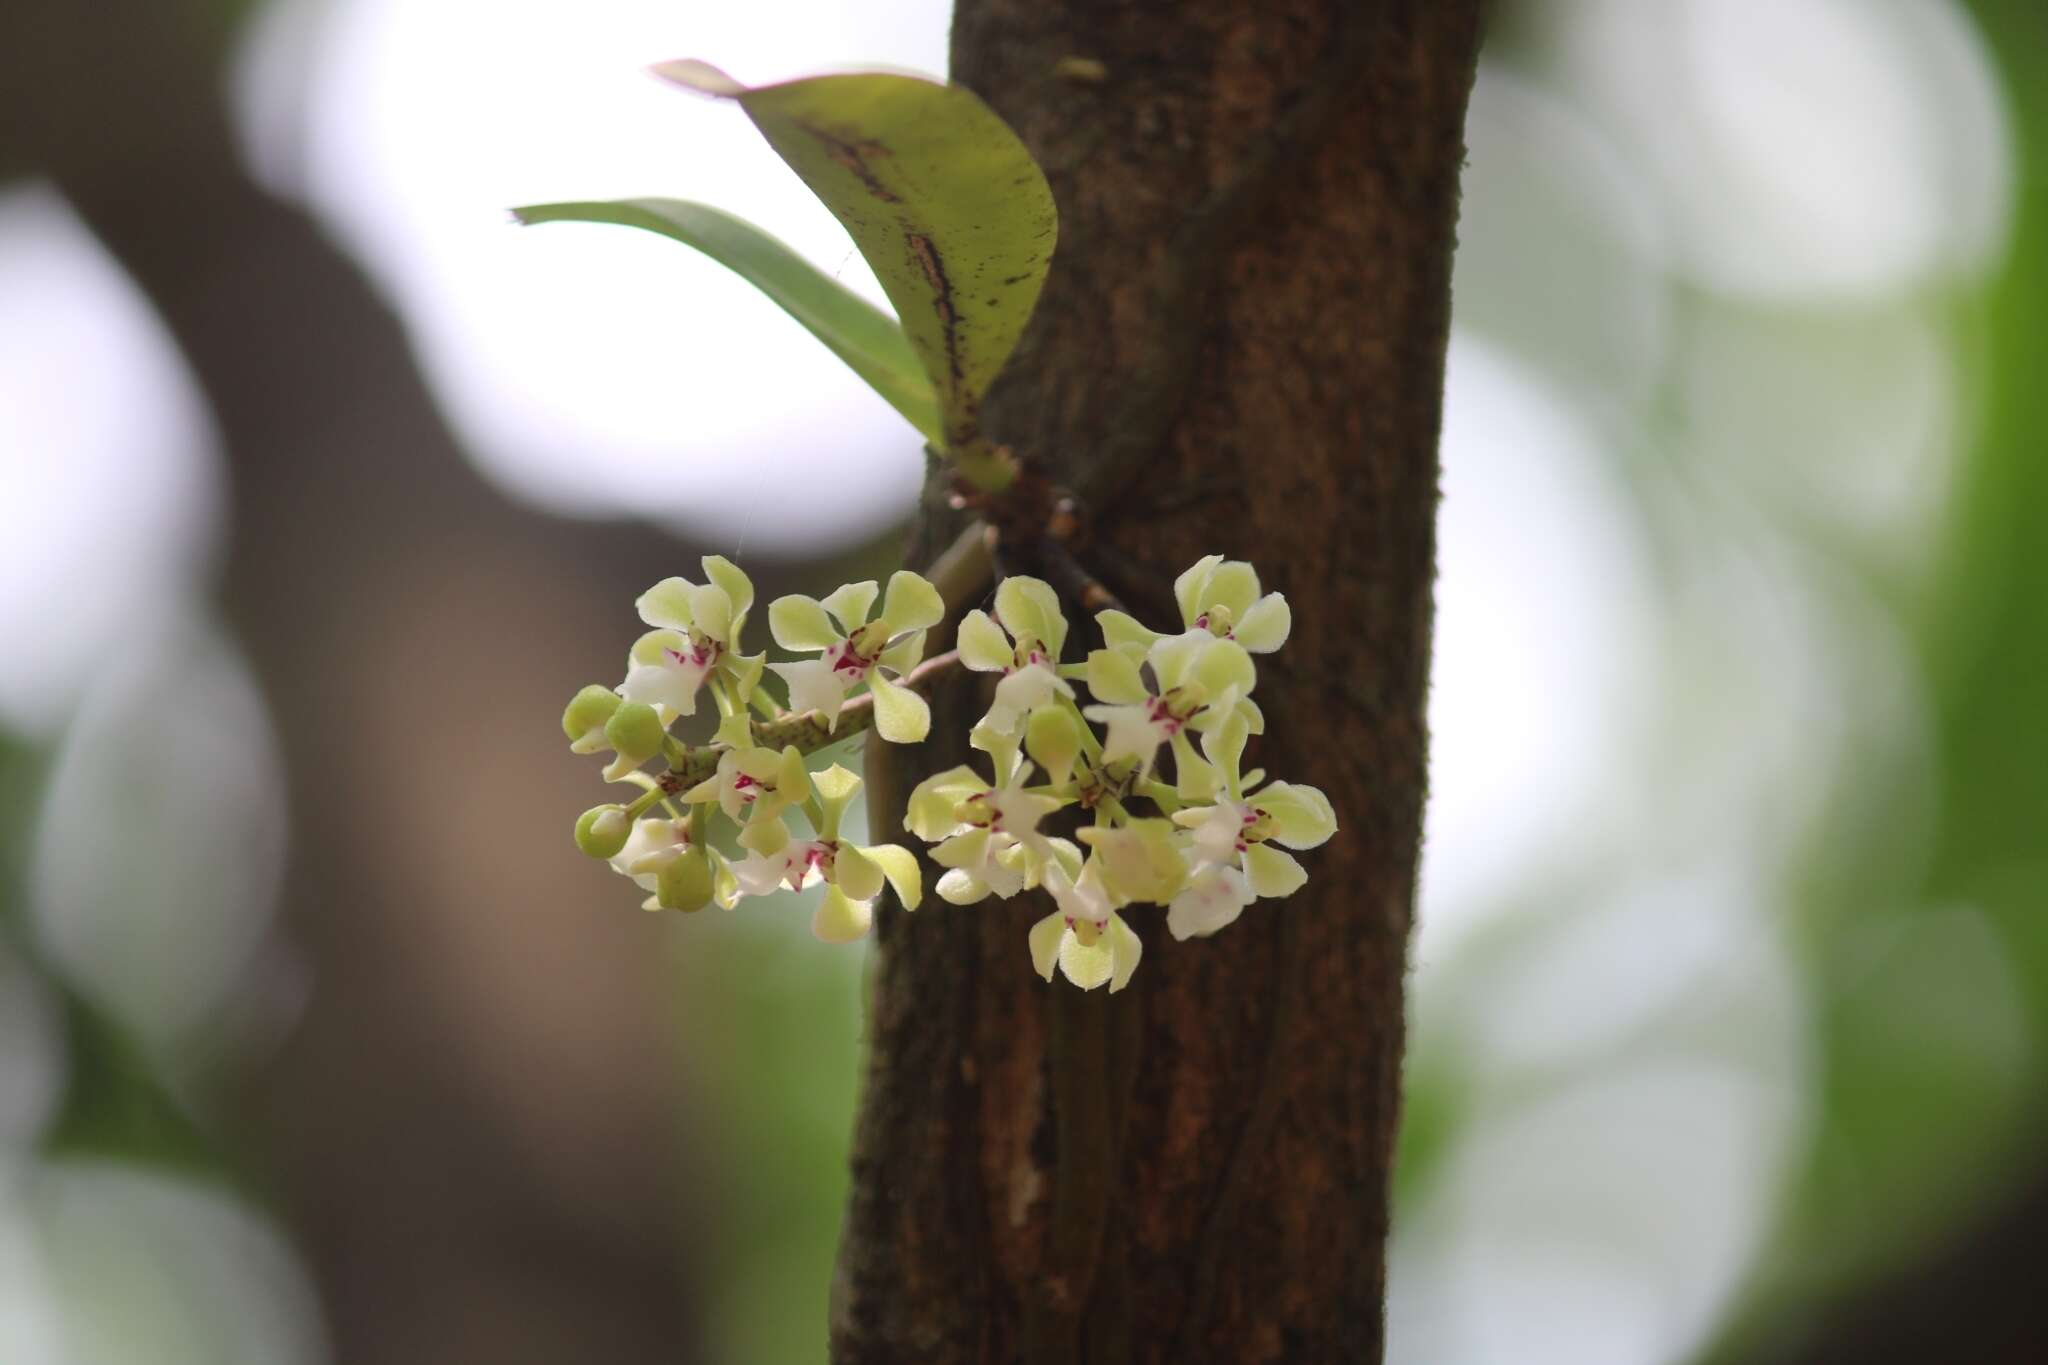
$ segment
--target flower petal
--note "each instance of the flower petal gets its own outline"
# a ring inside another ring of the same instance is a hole
[[[1188,681],[1191,671],[1202,656],[1219,643],[1218,638],[1206,630],[1196,628],[1177,634],[1158,637],[1145,657],[1158,679],[1162,692],[1179,686]]]
[[[987,859],[991,832],[985,828],[970,828],[965,832],[942,841],[931,850],[931,859],[942,867],[976,869]]]
[[[693,625],[690,594],[694,585],[681,577],[669,577],[656,584],[636,600],[636,609],[641,619],[651,626],[687,632]]]
[[[1261,898],[1279,898],[1291,895],[1307,882],[1307,874],[1298,862],[1287,853],[1266,844],[1254,843],[1245,849],[1243,859],[1247,884],[1254,895]]]
[[[927,639],[927,631],[920,629],[906,634],[884,649],[877,662],[899,674],[908,674],[923,660]]]
[[[870,859],[881,867],[899,903],[906,910],[915,910],[922,901],[922,881],[917,857],[909,850],[895,843],[867,847],[863,850]]]
[[[1094,849],[1102,880],[1119,902],[1135,901],[1167,903],[1186,885],[1188,867],[1173,839],[1175,827],[1165,818],[1133,819],[1118,827],[1101,826],[1079,829],[1077,838]]]
[[[1086,678],[1089,690],[1097,702],[1118,706],[1138,705],[1147,701],[1151,695],[1141,679],[1138,663],[1122,652],[1111,649],[1091,651],[1086,662]]]
[[[836,943],[854,941],[866,936],[872,924],[872,906],[865,901],[851,899],[836,886],[829,886],[812,919],[812,931],[820,941]]]
[[[1291,610],[1283,593],[1272,593],[1258,600],[1239,620],[1233,631],[1233,638],[1248,651],[1255,653],[1268,653],[1279,650],[1291,632]]]
[[[881,618],[887,623],[892,636],[906,631],[924,629],[937,625],[945,616],[944,602],[934,585],[917,573],[900,569],[890,577]]]
[[[730,599],[723,589],[713,583],[692,588],[690,594],[692,611],[696,628],[714,640],[724,643],[729,640],[734,610]]]
[[[957,634],[957,645],[961,661],[967,668],[977,671],[1004,671],[1013,665],[1015,658],[1012,641],[986,612],[977,609],[968,612],[961,620]]]
[[[765,858],[774,857],[783,853],[792,841],[787,824],[780,818],[763,819],[757,816],[743,827],[738,837],[741,846]]]
[[[1176,792],[1185,801],[1205,804],[1215,799],[1221,785],[1219,776],[1212,765],[1196,753],[1187,732],[1172,736],[1171,746],[1175,761]]]
[[[1158,633],[1147,628],[1126,613],[1114,609],[1097,613],[1096,620],[1108,648],[1134,656],[1134,660],[1142,660],[1151,647],[1160,637]]]
[[[881,866],[869,857],[858,847],[842,843],[834,857],[831,882],[848,896],[859,901],[868,901],[878,895],[885,884],[885,874]]]
[[[918,743],[926,737],[930,727],[930,712],[926,701],[912,690],[889,681],[878,672],[868,678],[873,700],[875,728],[882,738],[892,743],[907,744]]]
[[[848,636],[859,627],[867,622],[879,587],[874,580],[864,580],[844,585],[824,599],[823,605],[839,622]]]
[[[775,599],[769,606],[769,620],[771,633],[777,644],[786,649],[803,651],[826,650],[838,643],[842,636],[834,628],[823,604],[807,596],[790,595]]]
[[[1254,898],[1243,872],[1229,865],[1211,864],[1201,868],[1169,905],[1167,919],[1169,931],[1179,940],[1212,934],[1234,922]]]
[[[1142,956],[1142,941],[1120,916],[1112,916],[1109,922],[1106,937],[1112,958],[1112,972],[1109,991],[1114,994],[1127,986]]]
[[[1223,563],[1223,556],[1214,554],[1202,558],[1176,578],[1174,591],[1183,619],[1183,628],[1192,628],[1205,600],[1204,593],[1210,577],[1218,566]]]
[[[629,671],[618,690],[622,697],[656,707],[666,707],[681,715],[694,715],[698,690],[708,670],[665,659],[658,662],[636,664]]]
[[[758,684],[766,662],[765,651],[749,655],[727,652],[718,664],[731,681],[738,701],[742,703],[747,702]]]
[[[1070,982],[1084,990],[1092,990],[1108,982],[1114,973],[1115,963],[1112,943],[1106,935],[1091,945],[1083,945],[1078,936],[1068,932],[1061,940],[1058,951],[1059,966]]]
[[[1256,684],[1256,667],[1249,655],[1241,646],[1231,640],[1217,639],[1193,661],[1188,681],[1201,688],[1209,697],[1215,697],[1231,688],[1240,696],[1250,693]]]
[[[1064,787],[1069,780],[1082,749],[1081,728],[1070,711],[1064,708],[1045,707],[1032,713],[1026,728],[1024,743],[1027,752],[1046,772],[1049,781],[1056,787]]]
[[[1230,561],[1218,564],[1204,585],[1199,603],[1201,607],[1221,606],[1227,610],[1233,620],[1241,621],[1260,597],[1260,583],[1253,565],[1243,561]]]
[[[1043,881],[1044,886],[1053,896],[1065,916],[1074,920],[1086,920],[1098,925],[1106,921],[1116,908],[1102,877],[1099,859],[1090,858],[1082,867],[1078,876],[1069,876],[1063,861],[1047,865]]]
[[[930,842],[946,837],[959,826],[953,810],[967,795],[987,790],[987,786],[969,766],[961,765],[929,777],[918,783],[909,797],[904,827],[920,838]]]
[[[1020,715],[1044,706],[1059,694],[1072,695],[1072,687],[1057,677],[1052,668],[1044,664],[1032,664],[1006,675],[997,685],[995,699],[999,706]]]
[[[980,868],[977,875],[990,893],[1002,899],[1007,899],[1016,895],[1025,887],[1025,875],[999,861],[990,861]]]
[[[638,664],[661,662],[670,652],[686,653],[690,651],[691,645],[687,635],[672,629],[656,629],[644,633],[635,640],[629,650],[628,667]]]
[[[799,714],[817,709],[827,717],[828,728],[836,728],[836,720],[844,700],[844,686],[835,671],[820,658],[786,663],[770,664],[770,668],[784,678],[788,688],[790,711]]]
[[[1234,711],[1228,718],[1202,736],[1202,752],[1217,769],[1221,779],[1234,796],[1238,790],[1242,756],[1248,740],[1249,728],[1247,719]]]
[[[1005,579],[998,587],[995,598],[996,616],[1020,644],[1027,640],[1039,641],[1049,658],[1056,660],[1067,635],[1067,627],[1056,592],[1043,580],[1028,576],[1013,576]]]
[[[969,732],[969,742],[972,747],[990,755],[998,784],[1007,785],[1015,772],[1021,740],[1013,733],[984,723],[976,724]]]
[[[941,876],[935,887],[937,894],[950,904],[961,905],[975,904],[988,897],[992,888],[984,881],[966,869],[950,869]]]
[[[704,556],[701,563],[708,580],[725,591],[732,615],[735,621],[747,613],[754,601],[754,589],[749,576],[723,556]]]
[[[1066,929],[1063,916],[1056,912],[1038,921],[1029,932],[1028,941],[1034,965],[1040,976],[1049,982],[1059,961],[1060,950],[1066,937]]]
[[[1091,706],[1084,708],[1084,716],[1106,725],[1102,763],[1107,765],[1132,757],[1138,758],[1148,769],[1159,745],[1168,737],[1164,729],[1154,721],[1147,707],[1139,705],[1124,706]]]
[[[1307,849],[1319,846],[1333,835],[1337,827],[1334,811],[1325,795],[1317,787],[1275,781],[1251,797],[1251,804],[1270,818],[1273,824],[1272,840],[1292,848]]]

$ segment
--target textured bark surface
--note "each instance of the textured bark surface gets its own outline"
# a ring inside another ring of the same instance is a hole
[[[1283,656],[1262,662],[1260,696],[1272,726],[1249,760],[1330,794],[1342,832],[1306,862],[1310,887],[1286,902],[1261,902],[1219,937],[1176,944],[1155,910],[1134,913],[1146,955],[1131,988],[1115,998],[1035,978],[1025,930],[1047,908],[1028,900],[881,918],[853,1196],[834,1296],[834,1358],[841,1361],[1374,1361],[1381,1352],[1387,1202],[1402,1041],[1402,980],[1420,832],[1438,434],[1463,115],[1478,44],[1476,2],[1291,0],[1273,5],[962,0],[953,37],[954,74],[1010,120],[1046,167],[1062,211],[1060,251],[1030,334],[984,412],[988,432],[1090,494],[1096,511],[1094,566],[1151,625],[1172,625],[1171,575],[1206,551],[1250,559],[1294,604],[1296,631]],[[942,747],[978,710],[969,690],[935,698],[935,741],[917,762],[926,771],[963,759]],[[952,530],[935,496],[922,545],[928,553]]]

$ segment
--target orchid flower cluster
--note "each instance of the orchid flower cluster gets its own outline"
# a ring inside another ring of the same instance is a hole
[[[1290,852],[1322,845],[1337,829],[1332,805],[1319,789],[1242,770],[1249,737],[1263,732],[1254,656],[1279,650],[1292,625],[1284,595],[1263,592],[1251,565],[1209,555],[1175,580],[1182,630],[1155,633],[1121,610],[1096,614],[1103,647],[1063,663],[1070,627],[1052,586],[1033,577],[1008,576],[994,593],[993,614],[973,609],[958,623],[957,664],[996,677],[992,703],[968,736],[986,760],[929,776],[910,793],[903,826],[930,846],[938,897],[957,906],[1042,888],[1057,906],[1028,932],[1033,965],[1049,981],[1057,971],[1082,989],[1125,987],[1143,950],[1124,913],[1134,904],[1161,904],[1176,939],[1210,935],[1234,922],[1255,899],[1290,896],[1307,878]],[[620,685],[585,687],[568,705],[563,724],[575,752],[613,754],[604,776],[644,788],[634,802],[596,806],[577,821],[576,843],[648,892],[646,907],[689,911],[824,884],[812,930],[826,942],[862,938],[885,885],[911,910],[923,900],[919,859],[899,844],[853,845],[839,831],[861,779],[837,764],[813,773],[805,759],[856,706],[883,741],[912,745],[927,737],[931,712],[910,679],[946,609],[935,586],[913,572],[847,585],[822,600],[787,595],[769,605],[769,632],[783,649],[817,656],[777,665],[738,649],[754,588],[738,567],[715,555],[702,560],[706,583],[667,578],[636,603],[649,631],[633,644]],[[713,742],[693,750],[669,732],[708,692],[721,717]],[[779,675],[787,706],[772,697],[766,674]],[[1043,828],[1059,814],[1072,839]],[[1162,750],[1171,756],[1171,781],[1159,771]],[[642,769],[657,757],[667,765],[657,776]]]

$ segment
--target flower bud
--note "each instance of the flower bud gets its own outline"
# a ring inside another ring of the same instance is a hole
[[[617,693],[604,686],[593,684],[583,688],[572,698],[563,715],[563,728],[575,752],[584,753],[596,752],[606,746],[603,742],[604,727],[619,707],[621,700]]]
[[[575,841],[580,850],[595,859],[609,859],[619,854],[631,834],[632,823],[622,805],[610,804],[592,808],[580,816],[575,827]]]
[[[617,707],[604,727],[605,738],[622,760],[636,766],[661,752],[666,731],[653,707],[641,702],[624,702]]]
[[[702,909],[711,900],[713,889],[713,872],[708,857],[702,850],[692,849],[670,860],[660,869],[657,881],[657,899],[661,908],[692,912]]]

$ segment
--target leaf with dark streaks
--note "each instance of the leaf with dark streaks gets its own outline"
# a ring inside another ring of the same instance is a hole
[[[1045,177],[1013,130],[967,89],[912,76],[877,73],[823,76],[750,89],[703,62],[681,61],[658,66],[655,73],[695,91],[739,102],[778,153],[846,227],[896,309],[901,325],[937,396],[946,448],[963,456],[977,443],[980,399],[1011,354],[1038,298],[1056,241],[1056,210]]]

